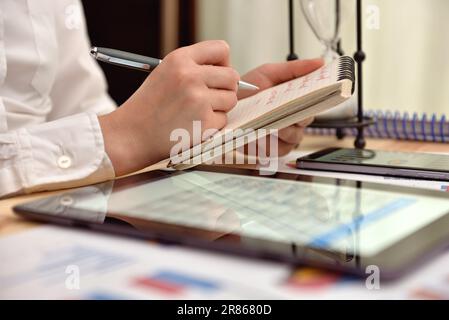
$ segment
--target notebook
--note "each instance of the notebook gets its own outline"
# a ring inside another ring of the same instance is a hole
[[[365,116],[372,118],[375,122],[375,124],[365,129],[365,136],[373,138],[394,139],[416,141],[437,142],[441,142],[445,143],[449,142],[449,119],[444,115],[437,115],[436,113],[429,115],[425,113],[419,114],[416,112],[412,114],[406,112],[402,113],[398,111],[393,112],[389,111],[375,110],[370,110],[365,112]],[[308,128],[307,132],[312,134],[325,135],[336,135],[336,129],[326,129]],[[357,132],[356,129],[343,129],[344,133],[356,136]]]
[[[168,166],[180,170],[186,169],[212,160],[234,150],[263,137],[272,129],[282,129],[337,106],[351,97],[354,92],[355,82],[354,62],[352,58],[343,56],[329,64],[307,75],[281,84],[260,92],[255,95],[239,101],[237,105],[227,114],[228,122],[224,128],[201,143],[187,150],[182,150],[174,156],[171,156]]]

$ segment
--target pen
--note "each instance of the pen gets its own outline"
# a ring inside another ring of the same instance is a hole
[[[162,61],[161,59],[153,58],[132,53],[130,53],[114,49],[98,47],[92,47],[90,53],[96,60],[115,65],[137,70],[146,72],[150,72],[154,70]],[[242,81],[238,81],[239,89],[248,90],[259,90],[258,86]]]

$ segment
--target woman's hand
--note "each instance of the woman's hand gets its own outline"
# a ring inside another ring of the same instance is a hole
[[[169,157],[171,148],[177,143],[169,140],[175,129],[185,129],[193,138],[193,121],[201,121],[201,134],[210,129],[220,130],[226,125],[228,112],[237,104],[237,99],[249,96],[253,92],[241,92],[237,97],[239,75],[230,65],[230,47],[223,41],[206,41],[191,46],[178,49],[167,56],[158,68],[153,71],[139,89],[117,110],[108,115],[98,117],[103,135],[106,152],[111,160],[117,176],[134,172]],[[250,72],[243,79],[265,89],[311,72],[323,65],[322,60],[308,60],[264,65]],[[302,140],[303,128],[312,122],[308,120],[285,129],[279,132],[279,155],[286,154]],[[190,141],[195,144],[201,141]]]
[[[207,129],[221,129],[226,125],[227,119],[226,113],[236,106],[239,75],[230,65],[229,58],[230,51],[228,45],[222,41],[206,41],[191,46],[178,49],[167,56],[160,65],[153,71],[142,85],[129,100],[113,113],[99,118],[104,138],[106,151],[112,162],[117,176],[133,172],[169,157],[171,148],[176,143],[170,141],[171,133],[177,129],[186,129],[192,138],[193,121],[201,121],[202,134]]]
[[[322,59],[316,59],[312,60],[300,60],[281,63],[263,65],[246,74],[241,79],[257,86],[262,90],[272,87],[279,84],[305,75],[321,67],[324,63]],[[287,154],[299,144],[303,138],[304,129],[313,122],[313,118],[311,118],[279,131],[278,136],[278,156],[282,156]],[[245,91],[238,94],[239,100],[255,94],[255,92]],[[269,146],[264,146],[258,145],[266,150],[270,150]]]

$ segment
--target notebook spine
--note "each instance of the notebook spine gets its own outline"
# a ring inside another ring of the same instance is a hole
[[[449,123],[445,115],[439,116],[435,114],[429,116],[426,114],[419,115],[415,112],[411,117],[409,113],[400,114],[400,112],[367,111],[366,116],[374,119],[375,124],[366,129],[366,136],[373,138],[381,138],[418,141],[437,142],[449,142]],[[307,131],[312,134],[327,135],[333,135],[337,133],[334,129],[320,129],[312,128]],[[357,135],[357,129],[344,129],[345,135]]]
[[[353,59],[351,57],[347,56],[343,56],[339,58],[337,81],[345,80],[346,79],[351,81],[353,85],[352,86],[352,94],[354,94],[355,90],[355,63]]]

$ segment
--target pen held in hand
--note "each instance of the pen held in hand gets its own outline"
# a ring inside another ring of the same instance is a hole
[[[146,72],[150,72],[154,70],[162,61],[161,59],[153,58],[132,53],[130,53],[114,49],[97,47],[92,47],[90,53],[96,60],[115,65],[132,69]],[[238,84],[240,90],[260,90],[257,86],[243,81],[239,81]]]

